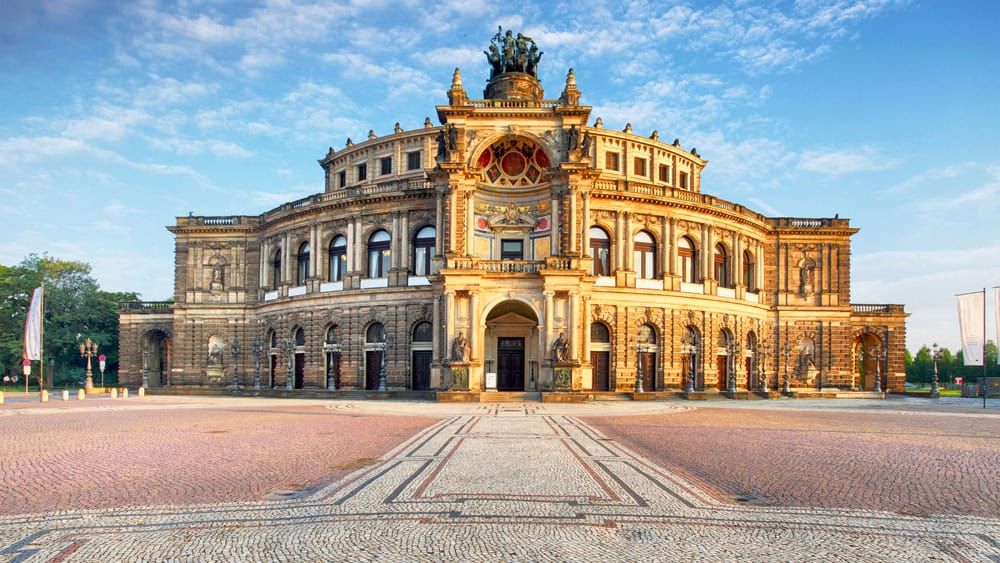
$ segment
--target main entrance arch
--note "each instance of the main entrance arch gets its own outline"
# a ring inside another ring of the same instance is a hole
[[[496,373],[496,387],[498,391],[534,391],[538,389],[539,327],[538,315],[528,303],[514,299],[500,302],[491,308],[487,316],[484,341],[486,364],[486,373]]]

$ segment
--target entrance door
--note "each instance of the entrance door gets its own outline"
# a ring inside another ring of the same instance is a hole
[[[270,358],[269,381],[268,386],[273,389],[276,385],[276,377],[278,366],[278,357],[275,355],[271,355]]]
[[[379,374],[381,366],[381,352],[377,351],[366,351],[366,381],[365,390],[377,390],[379,387]]]
[[[717,358],[717,374],[718,372],[717,390],[724,392],[727,390],[728,362],[728,357],[720,354]]]
[[[745,359],[746,385],[747,390],[757,389],[759,386],[753,380],[753,373],[751,368],[752,366],[751,362],[752,358],[747,356]]]
[[[609,375],[610,352],[604,351],[593,351],[591,354],[591,361],[593,368],[595,383],[595,390],[600,391],[610,391],[610,373]]]
[[[295,353],[294,380],[294,389],[304,389],[304,372],[305,354]]]
[[[497,390],[502,391],[524,391],[524,338],[498,338],[497,363],[498,367],[497,376]]]
[[[431,369],[432,351],[427,350],[412,351],[412,359],[411,363],[412,369],[412,389],[417,390],[425,390],[430,388],[430,379]]]
[[[641,353],[639,356],[641,363],[643,390],[647,392],[655,391],[655,377],[656,373],[655,368],[655,353]]]

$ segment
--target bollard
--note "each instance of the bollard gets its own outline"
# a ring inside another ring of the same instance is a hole
[[[69,399],[69,391],[67,390],[63,390],[62,393],[62,400],[64,401],[68,401]]]
[[[144,397],[145,393],[145,389],[141,387],[138,390],[138,397],[140,398]]]
[[[112,399],[116,399],[118,395],[118,391],[117,388],[112,388],[110,392],[110,395]]]
[[[129,392],[127,388],[123,388],[122,391],[122,398],[127,400]]]
[[[77,395],[78,400],[84,400],[86,396],[85,390],[83,389],[79,389]]]
[[[48,391],[43,389],[40,393],[40,402],[44,403],[49,401],[49,395]]]
[[[4,402],[4,394],[1,390],[0,392],[0,404],[3,404]]]

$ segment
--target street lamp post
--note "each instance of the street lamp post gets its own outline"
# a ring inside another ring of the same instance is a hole
[[[740,345],[734,340],[730,340],[727,346],[727,358],[729,366],[727,370],[727,392],[734,395],[736,391],[736,383],[735,372],[737,363],[736,358],[740,351]]]
[[[255,366],[253,386],[255,390],[260,390],[260,376],[261,356],[263,349],[263,345],[259,335],[255,335],[253,343],[253,352],[255,356]]]
[[[340,351],[340,343],[335,339],[329,339],[323,343],[323,349],[326,355],[327,363],[326,367],[327,387],[328,392],[337,390],[337,384],[334,369],[334,354],[339,353]]]
[[[931,397],[938,398],[939,395],[938,360],[941,350],[935,342],[932,346],[934,367],[931,391]]]
[[[685,390],[686,393],[694,393],[694,386],[697,346],[697,341],[693,334],[689,333],[682,341],[682,352],[688,355],[690,367]]]
[[[646,345],[640,342],[637,346],[637,375],[634,388],[634,393],[644,393],[643,384],[643,375],[642,371],[643,363],[643,353],[646,352]]]
[[[106,365],[106,356],[102,354],[98,357],[99,363],[99,367],[101,374],[101,387],[104,388],[104,373]],[[50,369],[50,373],[53,373],[53,370]],[[50,361],[50,366],[52,365]]]
[[[233,389],[236,390],[239,388],[239,355],[240,347],[238,337],[234,337],[232,345],[233,363]]]
[[[379,385],[378,392],[387,392],[386,381],[386,359],[387,345],[389,337],[387,334],[383,333],[383,337],[382,341],[376,344],[377,348],[381,351],[380,358],[381,356],[379,378]]]
[[[876,365],[876,378],[874,384],[874,393],[882,393],[881,380],[881,362],[884,356],[881,346],[877,346],[873,355]]]
[[[81,357],[85,357],[87,361],[86,368],[86,374],[85,389],[90,391],[93,387],[91,359],[98,354],[98,346],[96,342],[92,342],[88,336],[83,343],[81,343],[79,348]]]
[[[785,362],[784,365],[784,380],[782,390],[783,393],[790,393],[789,373],[788,370],[789,357],[792,349],[787,341],[782,345],[781,351],[784,355]]]
[[[142,351],[143,364],[142,381],[141,385],[143,389],[148,388],[148,350],[144,347]]]
[[[759,390],[761,394],[766,394],[768,390],[767,382],[766,367],[767,367],[766,360],[769,350],[769,346],[767,342],[765,342],[759,346],[757,357],[757,362],[759,382]]]
[[[293,380],[295,343],[294,339],[287,338],[282,341],[282,347],[288,358],[288,364],[285,388],[290,391],[294,388],[294,384]]]

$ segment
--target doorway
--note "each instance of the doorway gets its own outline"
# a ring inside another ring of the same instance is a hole
[[[524,338],[498,338],[497,348],[497,390],[502,391],[524,391]]]
[[[430,388],[431,363],[432,359],[432,351],[428,350],[416,350],[412,352],[411,364],[412,368],[412,388],[415,390],[426,390]]]
[[[380,373],[382,357],[382,351],[370,350],[365,352],[366,358],[366,365],[365,367],[366,379],[365,390],[378,390],[379,386]]]

